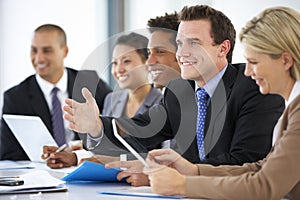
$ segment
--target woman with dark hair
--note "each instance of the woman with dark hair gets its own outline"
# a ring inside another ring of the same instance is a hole
[[[112,67],[111,72],[117,82],[119,87],[122,90],[115,91],[109,94],[105,99],[102,115],[116,117],[132,117],[137,114],[144,112],[153,105],[159,102],[162,96],[160,91],[152,87],[148,79],[148,67],[146,63],[148,56],[147,48],[148,40],[146,37],[136,33],[131,33],[127,35],[123,35],[118,38],[114,46],[112,56]]]

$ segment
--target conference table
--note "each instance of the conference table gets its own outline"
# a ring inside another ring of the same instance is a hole
[[[18,194],[0,194],[0,200],[98,200],[96,199],[103,200],[128,200],[135,200],[144,199],[148,200],[155,199],[162,199],[157,197],[139,197],[129,196],[111,195],[101,194],[98,192],[121,190],[129,190],[127,189],[138,190],[140,187],[133,187],[126,183],[122,182],[82,182],[68,183],[67,181],[67,191],[55,192],[41,192]],[[52,176],[56,178],[60,178],[65,175],[64,170],[54,170],[49,168],[43,163],[29,163],[33,164],[34,168],[10,169],[0,169],[0,176],[15,176],[20,175],[37,170],[47,170]]]

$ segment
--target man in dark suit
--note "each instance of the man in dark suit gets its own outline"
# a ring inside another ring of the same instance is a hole
[[[176,150],[192,162],[209,163],[214,165],[227,164],[232,165],[236,164],[240,165],[246,162],[256,161],[264,157],[270,150],[273,128],[284,108],[284,100],[276,95],[261,95],[255,82],[243,75],[244,65],[230,65],[235,41],[235,30],[230,20],[222,13],[208,6],[197,6],[191,16],[186,12],[181,13],[179,31],[177,35],[177,59],[181,68],[181,77],[186,80],[179,79],[171,82],[165,92],[163,101],[160,105],[152,107],[147,113],[135,117],[131,120],[117,119],[119,126],[132,135],[149,150],[157,144],[165,140],[175,138],[176,142]],[[106,134],[114,143],[119,144],[112,133],[111,118],[98,117],[88,110],[93,110],[95,105],[91,105],[93,98],[87,90],[82,91],[88,103],[80,104],[72,100],[67,100],[69,107],[64,108],[69,114],[65,116],[70,122],[70,128],[76,131],[90,133],[85,144],[90,149],[101,144],[101,134]],[[204,145],[205,159],[200,161],[199,156],[199,151],[196,140],[196,130],[198,110],[194,91],[204,87],[209,96],[207,114],[205,122],[205,136]],[[83,116],[82,112],[91,113]]]
[[[96,72],[87,70],[78,71],[64,66],[64,60],[68,53],[68,50],[65,31],[58,26],[50,24],[46,24],[37,28],[34,33],[31,46],[31,58],[36,74],[30,76],[18,85],[6,91],[4,94],[3,114],[29,115],[34,116],[39,116],[53,136],[53,128],[51,116],[51,91],[53,87],[59,88],[58,96],[62,105],[65,98],[75,98],[80,102],[85,99],[81,96],[81,87],[86,87],[90,88],[95,98],[101,112],[105,96],[112,90],[97,76]],[[2,118],[1,123],[0,156],[0,160],[28,160],[28,157]],[[79,139],[78,134],[66,128],[65,133],[65,137],[67,142],[72,140]],[[67,127],[66,120],[65,127]]]

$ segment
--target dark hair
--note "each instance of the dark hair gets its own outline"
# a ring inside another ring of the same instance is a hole
[[[60,43],[62,47],[67,45],[67,40],[65,31],[60,27],[58,25],[50,24],[45,24],[43,25],[42,25],[35,29],[34,33],[41,32],[53,32],[51,31],[55,32],[55,31],[57,32],[59,37]]]
[[[145,62],[148,58],[148,53],[147,48],[148,40],[146,37],[136,33],[132,32],[132,33],[125,35],[120,36],[115,43],[115,45],[113,46],[119,45],[121,44],[130,46],[136,49],[136,51],[141,57],[143,62]]]
[[[171,39],[170,37],[170,41],[177,49],[176,38],[177,32],[179,24],[177,11],[176,13],[176,10],[175,12],[171,14],[165,13],[165,15],[163,16],[158,16],[155,18],[153,18],[149,19],[147,25],[149,26],[149,30],[151,34],[152,33],[159,30],[164,32],[171,33],[172,35]]]
[[[205,5],[198,5],[189,7],[185,6],[180,12],[179,15],[179,20],[182,21],[189,21],[193,20],[206,19],[210,21],[211,25],[211,36],[213,39],[215,44],[221,44],[224,40],[228,40],[230,41],[230,45],[231,47],[227,55],[227,59],[230,64],[232,61],[232,55],[235,43],[236,33],[236,32],[232,23],[230,19],[224,14],[220,11],[216,10],[209,6]]]

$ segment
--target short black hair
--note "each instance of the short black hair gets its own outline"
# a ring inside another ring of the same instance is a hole
[[[56,32],[58,33],[61,46],[66,46],[67,44],[67,39],[65,31],[60,27],[58,25],[52,24],[44,24],[36,28],[34,32],[36,33],[39,32]]]
[[[176,11],[175,12],[170,14],[167,13],[166,12],[164,16],[158,16],[155,18],[153,18],[149,19],[147,24],[149,28],[150,33],[152,33],[156,31],[162,31],[167,33],[171,33],[172,35],[170,42],[177,48],[176,40],[177,32],[179,25],[178,15]]]

